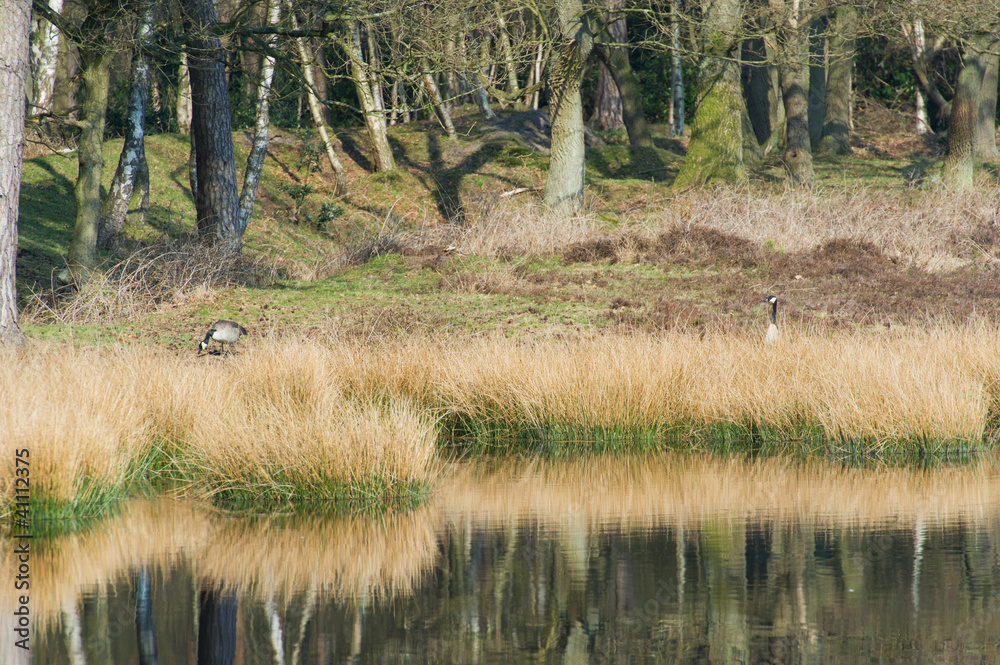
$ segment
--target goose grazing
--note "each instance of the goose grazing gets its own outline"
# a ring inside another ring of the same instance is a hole
[[[764,338],[765,344],[771,344],[777,341],[779,337],[779,332],[776,323],[777,297],[773,295],[768,295],[761,301],[771,303],[770,323]]]
[[[214,339],[220,343],[222,347],[222,351],[225,352],[225,343],[233,344],[237,342],[241,336],[247,333],[246,329],[238,323],[227,320],[218,320],[212,325],[199,345],[199,353],[206,350],[210,341]]]

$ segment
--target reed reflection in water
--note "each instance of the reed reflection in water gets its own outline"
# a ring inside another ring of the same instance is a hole
[[[814,463],[665,456],[459,466],[443,478],[430,503],[408,513],[353,517],[233,516],[190,502],[137,502],[85,533],[55,539],[39,547],[33,558],[34,663],[309,663],[372,662],[829,662],[1000,662],[1000,472],[987,462],[973,468],[847,470]],[[9,635],[1,635],[0,659],[16,663]],[[196,648],[198,634],[215,634],[214,651]],[[3,547],[6,566],[11,570],[10,547]]]

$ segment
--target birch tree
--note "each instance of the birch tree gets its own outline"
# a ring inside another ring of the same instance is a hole
[[[270,120],[269,109],[275,62],[275,57],[268,52],[262,59],[260,67],[260,80],[257,88],[255,122],[251,146],[247,161],[242,190],[240,195],[238,213],[238,226],[243,229],[247,227],[255,205],[260,178],[267,151]],[[267,25],[277,27],[280,17],[280,0],[268,0],[267,13]],[[277,36],[271,35],[264,42],[270,51],[277,42]]]
[[[37,16],[34,21],[35,27],[31,40],[31,74],[32,78],[30,100],[32,107],[31,115],[50,113],[52,109],[57,70],[60,35],[57,27],[43,17]],[[55,13],[62,13],[63,0],[49,0],[48,6]]]
[[[4,25],[5,37],[0,40],[0,345],[22,345],[25,339],[18,322],[16,295],[16,282],[17,228],[24,139],[25,94],[29,72],[29,39],[31,4],[30,0],[0,0],[0,21]]]
[[[149,1],[145,0],[140,4],[141,22],[138,30],[132,65],[132,77],[126,117],[124,143],[112,184],[103,204],[97,242],[100,247],[109,247],[115,244],[124,226],[129,206],[144,159],[144,131],[146,108],[150,83],[150,71],[149,62],[144,50],[153,26],[152,7]]]

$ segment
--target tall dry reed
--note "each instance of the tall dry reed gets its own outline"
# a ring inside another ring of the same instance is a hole
[[[67,349],[32,351],[0,367],[0,452],[5,470],[0,495],[3,505],[11,503],[14,449],[28,448],[31,457],[32,497],[70,506],[125,492],[141,476],[154,474],[179,485],[184,493],[199,495],[227,494],[249,500],[300,500],[345,497],[380,500],[410,491],[429,477],[434,449],[434,420],[405,403],[343,399],[336,374],[327,367],[328,353],[306,345],[289,345],[220,358],[171,355],[142,349],[119,349],[100,353]]]
[[[375,352],[363,346],[344,344],[331,350],[341,358],[335,363],[349,394],[405,398],[425,409],[524,428],[557,427],[635,432],[639,430],[728,426],[769,429],[776,434],[796,435],[803,429],[818,428],[825,437],[878,445],[892,441],[980,441],[995,405],[1000,363],[995,331],[984,327],[889,335],[818,336],[787,331],[781,344],[768,347],[757,338],[729,335],[699,337],[678,332],[659,336],[610,336],[576,340],[527,343],[505,340],[472,340],[459,345],[420,340]]]

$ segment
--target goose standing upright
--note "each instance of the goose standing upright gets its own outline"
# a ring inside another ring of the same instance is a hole
[[[771,344],[777,341],[779,337],[779,332],[776,323],[777,297],[773,295],[768,295],[761,301],[771,303],[770,323],[764,338],[765,344]]]
[[[235,322],[227,320],[218,320],[212,325],[199,345],[199,353],[206,350],[210,341],[214,339],[220,343],[223,352],[225,352],[225,343],[233,344],[237,342],[241,336],[247,333],[247,330],[241,325]]]

